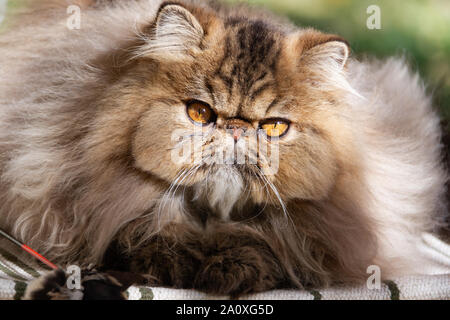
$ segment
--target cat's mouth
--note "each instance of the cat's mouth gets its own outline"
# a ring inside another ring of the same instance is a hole
[[[221,164],[204,164],[199,167],[196,173],[196,177],[193,177],[194,182],[191,184],[198,184],[212,179],[215,177],[223,177],[223,183],[226,183],[230,180],[226,177],[235,177],[239,176],[242,180],[245,185],[250,184],[252,181],[260,179],[263,174],[264,176],[263,170],[259,164],[243,164],[236,161],[231,160],[227,163]]]
[[[195,198],[204,203],[211,209],[215,211],[222,219],[227,220],[230,213],[236,204],[243,196],[244,192],[245,182],[241,174],[235,165],[223,165],[221,166],[216,166],[214,171],[209,171],[205,179],[195,184],[193,188],[194,190]]]
[[[241,212],[253,207],[265,206],[269,204],[274,204],[284,207],[284,202],[269,177],[264,176],[261,169],[254,165],[232,164],[225,164],[223,165],[215,165],[208,167],[204,167],[205,175],[189,188],[193,193],[192,201],[195,201],[197,205],[219,217],[223,220],[229,220],[230,216],[237,212]]]

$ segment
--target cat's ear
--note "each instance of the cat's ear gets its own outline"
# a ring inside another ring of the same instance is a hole
[[[300,34],[294,35],[295,39],[291,39],[291,46],[294,46],[295,54],[299,57],[301,62],[304,62],[311,66],[315,65],[324,67],[328,66],[330,69],[341,70],[344,68],[348,60],[350,53],[350,48],[348,42],[339,36],[321,33],[314,30],[306,30]]]
[[[347,63],[350,52],[350,49],[347,43],[343,40],[334,39],[323,43],[319,44],[309,50],[308,55],[310,55],[309,60],[315,60],[317,63],[332,64],[336,65],[338,68],[343,69]]]
[[[350,48],[347,42],[339,36],[326,34],[310,29],[290,35],[286,40],[285,54],[287,58],[282,61],[287,61],[287,67],[291,69],[294,68],[304,75],[304,81],[310,83],[313,87],[322,90],[333,90],[337,88],[342,89],[358,97],[362,97],[351,85],[348,80],[346,64],[347,65],[350,53]]]
[[[151,32],[151,37],[146,46],[149,53],[154,54],[168,58],[178,57],[193,51],[199,50],[201,42],[204,36],[204,31],[198,20],[192,13],[181,5],[168,3],[161,6],[159,10]]]

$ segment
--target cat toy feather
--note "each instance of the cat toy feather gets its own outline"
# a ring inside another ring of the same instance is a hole
[[[0,235],[4,237],[30,254],[48,266],[53,269],[58,269],[58,267],[47,259],[32,249],[28,246],[20,242],[5,232],[0,229]]]

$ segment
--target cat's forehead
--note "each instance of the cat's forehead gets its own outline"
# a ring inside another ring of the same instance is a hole
[[[262,21],[250,21],[233,18],[225,21],[225,32],[223,43],[223,54],[217,61],[215,68],[207,79],[208,88],[214,96],[216,108],[227,116],[238,116],[251,119],[262,118],[268,108],[277,100],[277,85],[275,77],[280,56],[282,35]]]
[[[236,18],[232,18],[226,21],[225,26],[226,33],[225,38],[225,51],[224,59],[234,59],[234,62],[241,66],[241,70],[253,68],[258,68],[253,71],[257,71],[261,72],[265,69],[274,68],[278,58],[280,49],[280,42],[281,34],[275,30],[272,26],[261,20],[250,21],[246,20],[240,20]],[[248,74],[239,74],[239,76],[252,76]]]

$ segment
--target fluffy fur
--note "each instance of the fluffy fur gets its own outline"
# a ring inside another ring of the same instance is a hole
[[[131,259],[126,268],[158,278],[159,283],[223,293],[259,291],[282,286],[325,285],[335,282],[364,280],[368,265],[379,264],[383,276],[420,272],[425,262],[415,248],[422,232],[436,230],[447,213],[444,200],[446,176],[441,157],[439,120],[418,76],[410,72],[402,59],[358,61],[349,56],[349,48],[343,39],[308,29],[299,29],[263,11],[241,7],[228,8],[215,3],[185,0],[161,6],[161,1],[59,1],[42,4],[0,37],[0,226],[58,263],[101,264],[108,246],[115,242],[122,257]],[[216,140],[206,140],[205,149],[231,143],[229,135],[219,130],[236,118],[255,130],[260,120],[269,117],[287,118],[292,122],[288,134],[280,140],[280,162],[276,175],[263,175],[253,165],[199,167],[174,164],[171,160],[171,134],[176,128],[191,133],[194,125],[186,118],[184,101],[195,98],[209,103],[218,115]],[[82,7],[81,30],[69,30],[66,26],[66,5],[75,3]]]

